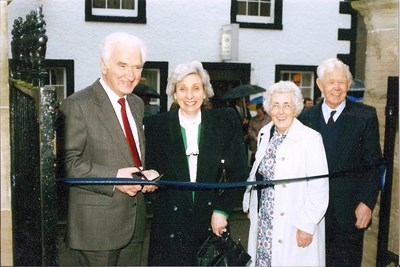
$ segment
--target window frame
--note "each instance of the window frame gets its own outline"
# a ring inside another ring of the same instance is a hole
[[[238,9],[238,0],[231,0],[231,23],[238,23],[240,28],[247,28],[262,29],[281,30],[283,29],[282,18],[282,1],[284,0],[271,0],[274,1],[274,4],[270,5],[273,6],[275,10],[272,10],[273,14],[273,22],[261,23],[256,22],[252,22],[238,21],[237,17]]]
[[[157,90],[159,89],[160,99],[160,112],[167,112],[168,110],[168,96],[166,95],[166,91],[168,76],[168,62],[156,61],[146,61],[144,65],[143,69],[158,69],[159,71],[159,88],[154,88]]]
[[[94,15],[92,11],[92,0],[85,0],[85,21],[109,22],[129,23],[146,24],[147,20],[146,15],[146,0],[137,0],[138,3],[137,8],[137,16],[135,17],[120,16],[104,15]]]
[[[317,66],[303,65],[276,65],[275,68],[275,82],[277,82],[281,80],[281,76],[283,72],[298,72],[302,73],[306,72],[310,72],[314,73],[314,77],[313,84],[311,91],[313,94],[312,99],[314,104],[318,97],[321,97],[321,92],[318,87],[315,81],[316,81],[317,76],[316,69],[317,71]]]
[[[74,85],[75,87],[74,80],[74,61],[72,60],[52,59],[45,59],[44,64],[44,66],[46,70],[53,68],[65,68],[65,79],[66,77],[65,86],[66,84],[65,93],[65,98],[73,94],[74,92]]]

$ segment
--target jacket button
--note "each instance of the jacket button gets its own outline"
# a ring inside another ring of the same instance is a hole
[[[132,207],[136,207],[137,203],[133,203],[132,206]]]
[[[278,243],[282,244],[283,242],[284,241],[280,239],[279,238]]]
[[[172,234],[169,234],[169,238],[174,238],[175,237],[174,233],[170,233]]]
[[[174,206],[173,209],[175,211],[179,210],[178,209],[178,207]]]
[[[208,204],[210,207],[212,203],[210,202],[208,202]]]
[[[282,157],[281,160],[284,161],[285,159],[285,157]]]
[[[280,215],[283,216],[286,214],[283,212],[281,212]]]

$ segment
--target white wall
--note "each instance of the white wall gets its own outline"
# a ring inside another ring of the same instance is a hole
[[[48,40],[46,59],[73,59],[75,63],[75,90],[80,90],[93,82],[99,75],[99,57],[98,48],[103,37],[112,31],[127,31],[140,37],[148,47],[148,61],[168,61],[170,70],[180,63],[194,59],[206,62],[220,62],[220,32],[221,26],[230,23],[230,10],[231,0],[147,0],[147,24],[85,22],[84,0],[40,0],[44,3],[43,10],[49,42]],[[338,28],[350,28],[350,15],[339,15],[339,0],[284,0],[282,16],[283,30],[249,29],[239,29],[239,63],[251,63],[253,70],[251,74],[251,82],[266,87],[274,82],[275,64],[306,65],[317,65],[326,58],[335,56],[339,53],[349,53],[349,42],[337,40]],[[9,5],[9,22],[10,42],[13,22],[19,16],[23,17],[38,6],[38,0],[13,0]]]

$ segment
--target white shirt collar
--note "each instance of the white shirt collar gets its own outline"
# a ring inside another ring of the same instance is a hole
[[[103,87],[109,98],[112,103],[118,103],[118,101],[121,97],[118,96],[107,84],[103,79],[104,78],[100,78],[99,82],[100,82]],[[126,99],[126,96],[123,97]]]
[[[340,115],[344,109],[346,105],[346,100],[344,100],[336,109],[332,109],[326,104],[326,100],[324,97],[324,101],[322,105],[322,112],[326,123],[330,117],[331,111],[336,110],[336,112],[333,117],[333,118],[336,122],[337,119]]]
[[[189,119],[183,116],[181,109],[179,108],[178,113],[180,124],[185,130],[186,143],[187,147],[185,152],[188,157],[188,160],[190,179],[191,182],[195,182],[197,175],[197,162],[199,153],[198,142],[198,138],[199,126],[201,122],[201,110],[199,111],[194,119]]]
[[[186,129],[187,128],[192,126],[198,126],[201,122],[201,110],[199,110],[199,111],[194,119],[189,119],[183,116],[181,109],[179,109],[178,112],[179,119],[180,125]]]

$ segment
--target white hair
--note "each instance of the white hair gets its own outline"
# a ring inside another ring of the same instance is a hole
[[[198,74],[202,80],[203,86],[206,96],[206,100],[214,95],[214,91],[210,82],[210,78],[208,73],[203,67],[202,63],[198,61],[193,61],[191,62],[183,63],[178,65],[173,71],[168,79],[168,82],[166,90],[166,94],[171,97],[176,91],[176,84],[182,81],[187,75],[192,74]]]
[[[317,75],[320,80],[324,80],[324,77],[327,71],[330,71],[335,69],[336,68],[342,69],[345,71],[348,81],[352,81],[353,79],[352,75],[349,69],[348,65],[345,64],[340,60],[336,58],[329,58],[325,60],[318,66],[317,71]]]
[[[131,45],[140,49],[141,52],[142,62],[143,65],[146,60],[146,48],[142,41],[137,37],[133,35],[123,32],[115,32],[106,36],[103,41],[100,49],[101,57],[105,64],[108,65],[111,53],[115,44],[119,43],[123,43]]]
[[[295,107],[296,115],[296,116],[301,113],[302,110],[304,105],[303,100],[303,96],[300,89],[299,88],[296,84],[290,81],[280,81],[276,83],[271,85],[264,94],[264,100],[263,104],[265,111],[269,113],[272,107],[272,98],[273,94],[278,93],[293,93],[294,98],[293,103],[290,103]]]

